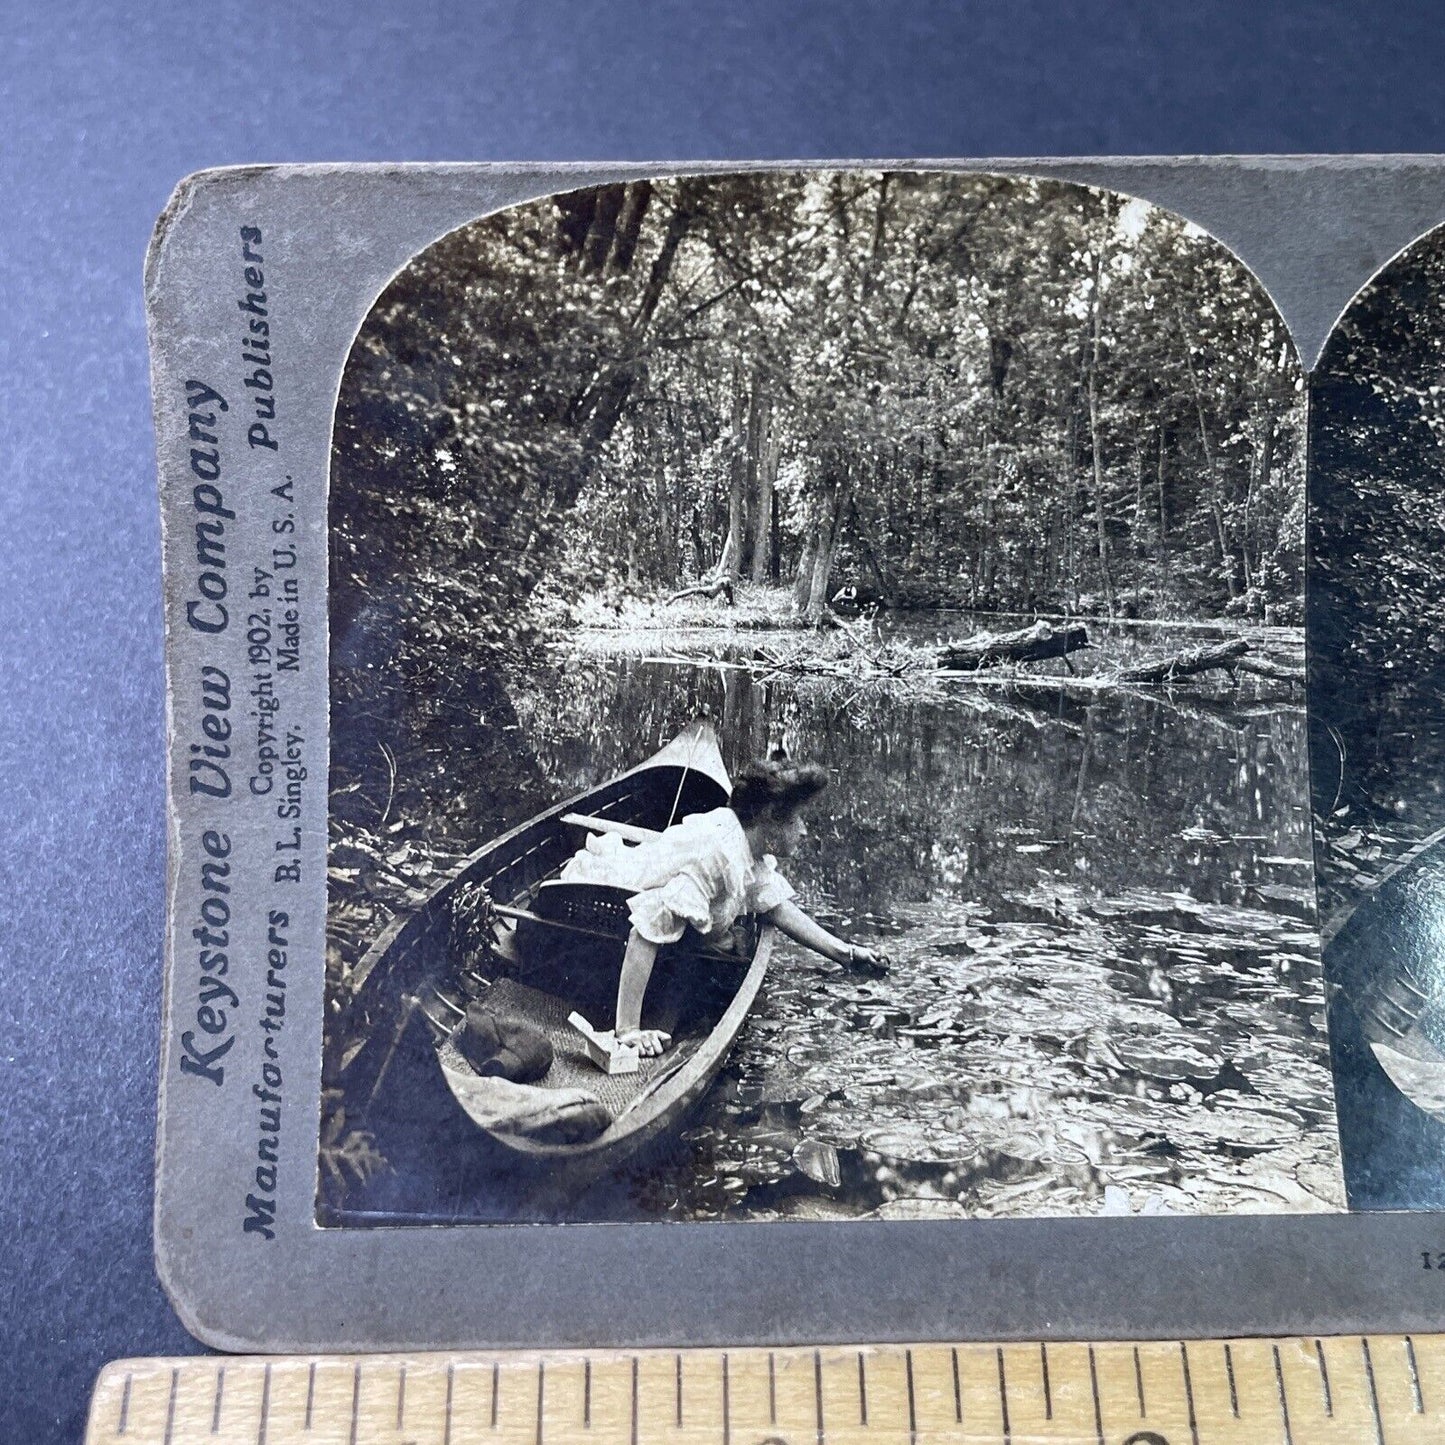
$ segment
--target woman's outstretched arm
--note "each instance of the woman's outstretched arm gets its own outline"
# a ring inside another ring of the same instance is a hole
[[[847,943],[824,928],[791,899],[778,905],[766,915],[782,932],[804,946],[835,962],[847,965],[862,965],[866,967],[886,966],[886,959],[875,950]]]

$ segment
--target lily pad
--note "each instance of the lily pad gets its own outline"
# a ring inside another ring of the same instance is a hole
[[[810,1178],[832,1189],[841,1187],[841,1172],[837,1150],[831,1145],[810,1137],[804,1137],[795,1147],[792,1154],[793,1161],[801,1172]]]

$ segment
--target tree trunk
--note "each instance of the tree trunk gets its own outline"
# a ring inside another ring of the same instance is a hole
[[[597,193],[594,188],[578,191],[568,192],[556,198],[560,247],[563,255],[576,259],[580,257],[585,247],[597,201]]]
[[[1245,496],[1242,550],[1245,568],[1246,585],[1253,586],[1261,580],[1265,565],[1265,539],[1255,517],[1255,497],[1267,497],[1272,465],[1272,450],[1274,433],[1273,420],[1266,415],[1263,426],[1256,425],[1257,441],[1250,471],[1249,488]],[[1250,556],[1252,533],[1254,544],[1254,557]]]
[[[694,504],[690,520],[690,534],[694,557],[694,569],[700,577],[707,571],[707,561],[703,530],[698,506]]]
[[[774,486],[771,495],[770,509],[771,513],[771,539],[769,565],[769,579],[774,586],[780,585],[781,575],[781,540],[780,507],[778,494]]]
[[[762,471],[766,424],[766,400],[759,379],[753,375],[746,386],[747,398],[741,528],[737,561],[739,575],[753,575],[755,568],[753,559],[757,532],[760,477]]]
[[[890,177],[886,172],[881,178],[873,220],[870,252],[862,283],[862,298],[865,302],[871,295],[875,285],[881,258],[886,221]]]
[[[1004,634],[983,633],[963,641],[946,645],[939,657],[940,666],[947,669],[972,671],[1004,662],[1031,662],[1066,656],[1072,652],[1089,646],[1086,628],[1078,626],[1055,629],[1047,621],[1040,621],[1027,628]]]
[[[849,510],[854,530],[854,538],[859,552],[866,566],[873,576],[879,595],[886,607],[895,608],[898,601],[896,589],[885,574],[878,560],[874,549],[866,534],[862,519],[857,507],[856,495],[850,498]]]
[[[888,448],[886,463],[887,486],[886,491],[885,534],[886,539],[884,561],[888,563],[890,571],[906,569],[907,545],[900,546],[903,534],[899,512],[899,479],[902,472],[899,446],[892,442]]]
[[[902,508],[902,536],[901,540],[902,572],[905,577],[912,575],[917,567],[917,552],[922,514],[923,496],[922,476],[925,464],[924,439],[920,437],[909,458],[907,467],[903,474],[905,502]]]
[[[1273,472],[1274,447],[1276,436],[1274,421],[1269,419],[1263,443],[1259,484],[1259,495],[1266,500],[1264,504],[1267,516],[1269,488]],[[1272,547],[1266,547],[1270,539],[1268,529],[1256,526],[1256,575],[1264,574],[1268,551],[1273,551]]]
[[[794,609],[801,614],[806,611],[811,594],[814,558],[818,547],[818,522],[815,509],[811,509],[801,549],[794,582]]]
[[[939,531],[938,480],[943,450],[942,440],[935,436],[925,451],[921,485],[924,499],[924,513],[926,520],[927,556],[935,561],[938,557],[940,540]]]
[[[737,581],[740,575],[737,563],[738,547],[737,533],[730,529],[724,540],[724,545],[716,566],[717,571],[728,576],[733,582]]]
[[[1079,597],[1076,536],[1077,532],[1077,486],[1072,483],[1066,494],[1065,555],[1066,584],[1071,610],[1077,613],[1079,606]]]
[[[756,458],[753,491],[751,502],[752,528],[749,574],[754,581],[761,582],[767,577],[770,561],[770,541],[774,511],[776,474],[778,463],[778,438],[772,422],[771,402],[756,384],[754,389],[755,431],[754,445]]]
[[[832,577],[832,559],[834,555],[834,534],[837,530],[837,517],[830,516],[818,526],[818,547],[814,553],[814,563],[811,582],[808,589],[808,604],[802,614],[815,625],[822,622],[822,616],[828,609],[828,579]]]
[[[1228,536],[1221,502],[1216,492],[1210,496],[1209,513],[1214,526],[1214,539],[1229,598],[1233,599],[1239,596],[1239,582],[1233,558],[1229,548]]]
[[[1247,593],[1253,586],[1253,570],[1250,557],[1250,536],[1251,510],[1259,463],[1258,448],[1251,448],[1250,464],[1242,512],[1240,532],[1240,556],[1243,586]]]
[[[1075,517],[1077,490],[1078,411],[1076,396],[1070,396],[1068,404],[1068,413],[1058,460],[1058,485],[1061,513],[1058,525],[1058,572],[1056,584],[1051,578],[1051,586],[1056,585],[1061,604],[1067,610],[1071,591],[1076,611],[1077,593],[1075,570]]]
[[[1098,410],[1097,377],[1101,346],[1103,247],[1100,243],[1095,260],[1091,323],[1092,335],[1091,354],[1087,378],[1087,399],[1091,444],[1094,510],[1096,523],[1098,556],[1108,615],[1112,617],[1115,611],[1115,595],[1111,569],[1103,497],[1104,484]]]
[[[1096,526],[1098,558],[1108,614],[1111,618],[1116,611],[1115,593],[1112,575],[1103,500],[1103,479],[1100,437],[1098,423],[1097,394],[1094,372],[1091,367],[1088,386],[1088,400],[1092,458],[1093,498]]]
[[[616,232],[616,225],[623,206],[625,187],[621,185],[599,187],[596,194],[596,205],[582,255],[582,269],[586,272],[597,273],[603,270],[611,253]]]
[[[843,507],[851,497],[850,477],[845,473],[841,480],[831,475],[826,479],[815,504],[814,544],[806,573],[800,566],[799,583],[803,595],[802,610],[807,620],[814,625],[820,622],[828,608],[830,580],[841,535],[841,519]],[[806,591],[802,589],[804,574],[807,578]]]
[[[1251,649],[1249,643],[1242,638],[1230,642],[1197,648],[1175,656],[1121,671],[1117,675],[1118,681],[1139,684],[1164,684],[1208,670],[1222,667],[1230,669]]]
[[[1165,429],[1161,426],[1159,432],[1159,443],[1157,467],[1158,511],[1158,558],[1162,570],[1165,557],[1165,545],[1167,533],[1167,516],[1165,482]]]
[[[696,204],[687,182],[680,183],[675,204],[658,253],[655,257],[637,311],[629,325],[624,344],[625,355],[612,369],[599,371],[566,408],[566,420],[583,428],[580,465],[565,485],[559,485],[555,505],[558,510],[569,510],[583,489],[614,430],[636,382],[646,369],[641,343],[665,291],[678,250],[696,218]]]
[[[719,566],[735,583],[743,570],[743,536],[747,526],[747,402],[741,366],[733,365],[733,415],[728,453],[727,538],[722,545],[722,558]]]
[[[832,510],[832,523],[826,557],[826,570],[821,580],[821,586],[815,589],[815,608],[810,606],[810,620],[817,622],[828,609],[831,580],[842,539],[847,505],[851,502],[853,494],[853,481],[851,472],[847,472],[844,476]]]
[[[1190,378],[1201,445],[1206,465],[1206,474],[1209,480],[1209,512],[1214,525],[1214,538],[1229,597],[1233,599],[1239,595],[1239,582],[1229,545],[1223,512],[1219,478],[1212,446],[1209,437],[1203,398],[1194,364],[1190,340],[1181,312],[1175,307],[1176,322],[1183,344],[1187,370]]]
[[[666,468],[659,465],[656,476],[655,495],[657,533],[658,577],[665,586],[675,586],[677,582],[677,519],[674,511],[672,490]]]
[[[984,442],[984,466],[980,502],[980,530],[977,567],[978,588],[989,610],[996,610],[993,598],[994,564],[993,532],[994,528],[993,499],[995,452],[992,435],[992,427],[986,424]]]
[[[1048,518],[1044,541],[1044,553],[1042,563],[1042,578],[1039,590],[1041,596],[1046,599],[1052,594],[1057,572],[1057,559],[1059,531],[1058,507],[1056,501],[1050,501],[1048,508]]]
[[[1286,667],[1265,659],[1242,658],[1233,663],[1238,670],[1262,677],[1273,681],[1282,682],[1303,687],[1306,682],[1306,670],[1302,667]]]
[[[665,556],[661,571],[661,578],[665,586],[676,587],[684,571],[684,540],[683,513],[685,498],[684,482],[692,460],[687,446],[685,413],[680,417],[675,406],[669,405],[667,413],[671,436],[671,472],[659,478],[659,493],[667,497],[667,534],[663,541]]]
[[[1147,555],[1146,549],[1147,521],[1145,510],[1144,465],[1142,440],[1136,438],[1135,453],[1136,491],[1133,526],[1135,555],[1142,558]]]
[[[652,194],[651,181],[643,180],[628,185],[616,227],[616,237],[608,268],[616,274],[625,274],[630,270]]]
[[[732,579],[723,573],[718,573],[693,585],[678,589],[670,595],[669,601],[676,601],[693,596],[703,596],[714,599],[724,595],[729,606],[735,605],[735,594]]]

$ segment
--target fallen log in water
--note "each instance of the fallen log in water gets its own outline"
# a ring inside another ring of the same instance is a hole
[[[1151,685],[1166,684],[1213,669],[1222,667],[1233,671],[1243,656],[1250,651],[1250,644],[1242,638],[1230,642],[1193,649],[1177,655],[1140,666],[1119,671],[1116,678],[1118,682]]]
[[[678,590],[671,594],[667,601],[674,602],[690,597],[701,596],[714,599],[721,595],[725,595],[729,607],[735,604],[733,581],[726,575],[720,575]]]
[[[949,670],[971,671],[1005,662],[1034,662],[1060,657],[1089,646],[1086,628],[1076,625],[1056,629],[1048,622],[1042,620],[1027,628],[1004,634],[982,633],[963,641],[945,645],[939,656],[940,666]]]
[[[1282,682],[1303,687],[1306,682],[1306,673],[1303,667],[1289,667],[1264,659],[1256,659],[1238,660],[1234,665],[1238,670],[1278,682]]]

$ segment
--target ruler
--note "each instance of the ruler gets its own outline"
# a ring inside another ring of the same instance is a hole
[[[106,1366],[95,1386],[86,1445],[494,1445],[1036,1445],[1438,1445],[1445,1440],[1445,1336],[1370,1336],[1231,1341],[876,1345],[773,1349],[575,1350],[306,1357],[207,1357],[126,1360]]]

